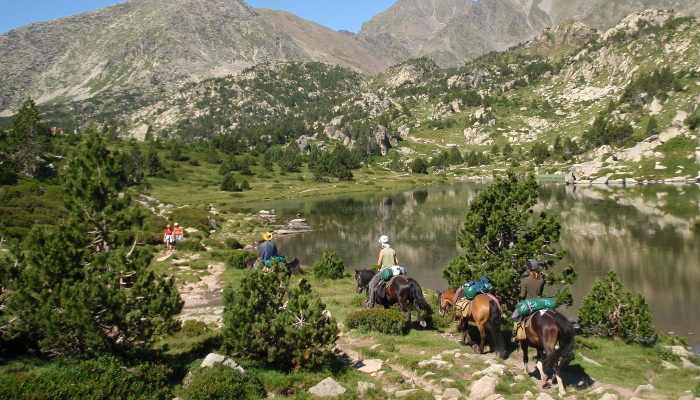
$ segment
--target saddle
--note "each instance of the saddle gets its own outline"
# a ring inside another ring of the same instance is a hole
[[[519,340],[524,340],[527,338],[526,329],[530,327],[532,321],[533,316],[538,313],[543,314],[549,313],[552,310],[545,309],[541,310],[538,310],[529,315],[523,320],[517,323],[516,330],[516,338]]]
[[[392,283],[397,277],[402,275],[395,275],[388,281],[380,280],[380,281],[375,287],[375,300],[379,298],[383,298],[386,297],[386,287]]]
[[[468,318],[472,313],[472,305],[473,301],[470,299],[463,298],[459,300],[454,304],[455,318],[460,317],[464,318]]]

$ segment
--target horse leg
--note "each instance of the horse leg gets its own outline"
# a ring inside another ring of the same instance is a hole
[[[566,394],[566,393],[561,375],[561,367],[564,362],[564,360],[559,360],[559,362],[555,365],[554,369],[554,373],[553,384],[556,380],[557,385],[558,383],[559,396],[563,398]]]
[[[420,306],[417,300],[413,300],[413,305],[417,313],[417,319],[421,327],[426,328],[427,324],[423,318]]]
[[[481,322],[483,323],[477,323],[477,327],[480,334],[480,344],[478,350],[479,350],[479,354],[483,354],[484,352],[485,336],[486,338],[485,329],[485,323]]]
[[[406,302],[401,299],[399,299],[398,302],[399,308],[403,311],[405,312],[408,323],[410,324],[411,320],[411,312]]]
[[[544,359],[550,357],[554,351],[554,344],[545,343],[544,350],[545,354],[543,359],[541,356],[537,364],[537,368],[539,369],[541,378],[543,382],[542,387],[543,389],[551,387],[550,381],[550,376],[545,374],[543,367],[543,363]]]
[[[463,332],[463,339],[462,344],[470,346],[475,352],[478,352],[478,348],[477,348],[475,343],[472,339],[468,332],[468,330],[469,320],[463,316],[462,320]]]
[[[528,362],[529,361],[528,354],[528,347],[524,340],[521,343],[521,348],[523,352],[523,361],[525,373],[529,375]]]

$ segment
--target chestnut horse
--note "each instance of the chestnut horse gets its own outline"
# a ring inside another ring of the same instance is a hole
[[[375,292],[376,303],[383,305],[385,309],[393,305],[398,303],[400,309],[406,313],[407,320],[410,322],[411,318],[411,312],[407,305],[412,304],[417,312],[417,319],[422,328],[428,325],[422,317],[421,312],[423,310],[430,314],[430,307],[423,295],[421,287],[417,281],[404,275],[399,275],[392,278],[384,285],[378,286]],[[362,293],[367,291],[369,282],[376,273],[369,270],[355,270],[355,277],[357,285],[356,289],[357,293]]]
[[[442,292],[438,291],[438,296],[439,312],[440,316],[445,316],[450,305],[454,308],[454,312],[455,320],[460,322],[460,328],[463,333],[461,344],[467,344],[480,354],[484,354],[484,347],[486,335],[485,330],[486,323],[490,324],[490,332],[492,337],[491,350],[496,353],[498,357],[505,358],[505,345],[500,327],[501,323],[501,307],[496,297],[490,294],[480,294],[474,297],[471,301],[471,309],[461,310],[455,306],[457,298],[460,298],[459,292],[464,292],[455,287]],[[480,344],[478,348],[468,333],[468,327],[469,321],[476,322],[480,336]]]
[[[546,354],[544,359],[537,362],[536,366],[543,381],[543,388],[550,387],[549,381],[550,375],[545,375],[546,371],[553,370],[553,383],[558,382],[560,398],[566,394],[561,377],[561,367],[573,357],[573,351],[575,343],[574,338],[575,332],[573,326],[569,320],[557,311],[551,310],[540,310],[534,312],[531,316],[526,318],[525,330],[526,338],[519,341],[523,352],[523,360],[525,372],[529,374],[528,367],[528,346],[537,349],[539,355],[543,350]],[[555,349],[557,342],[559,346]]]

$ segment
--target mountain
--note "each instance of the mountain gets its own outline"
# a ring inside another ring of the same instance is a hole
[[[242,0],[130,0],[96,11],[25,26],[0,35],[0,117],[10,117],[21,102],[30,96],[41,105],[61,104],[73,101],[94,102],[101,111],[111,107],[113,115],[120,108],[131,109],[142,104],[154,104],[161,96],[174,95],[181,87],[207,79],[239,74],[255,65],[290,62],[322,62],[347,68],[368,75],[374,75],[410,58],[429,57],[440,67],[458,67],[493,50],[501,51],[539,35],[543,30],[570,19],[588,21],[591,27],[600,30],[608,28],[632,11],[639,11],[652,6],[668,6],[686,14],[698,12],[700,2],[693,0],[627,0],[623,2],[605,2],[601,0],[544,0],[535,2],[522,0],[399,0],[386,11],[377,15],[364,24],[359,34],[332,30],[282,11],[252,8]],[[82,106],[89,116],[98,111]]]
[[[8,116],[19,103],[31,95],[39,104],[91,98],[101,92],[129,92],[136,97],[142,97],[144,92],[162,91],[171,92],[179,84],[238,73],[251,66],[267,62],[308,61],[322,61],[347,67],[369,74],[384,70],[397,60],[381,57],[382,51],[373,51],[373,46],[352,34],[335,31],[284,12],[254,9],[241,0],[131,0],[95,11],[41,23],[31,24],[0,35],[0,115]]]
[[[431,57],[440,67],[458,67],[480,55],[493,51],[501,51],[537,36],[546,28],[552,28],[568,20],[580,21],[600,30],[609,29],[628,14],[651,8],[666,8],[688,15],[700,15],[700,2],[693,0],[629,0],[625,1],[591,0],[572,1],[568,0],[477,0],[398,0],[394,5],[362,25],[359,35],[364,38],[389,37],[412,57]]]

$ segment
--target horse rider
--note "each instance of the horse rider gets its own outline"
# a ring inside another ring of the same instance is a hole
[[[525,265],[528,270],[528,275],[522,279],[520,289],[520,299],[525,300],[532,298],[541,297],[545,286],[545,282],[539,271],[538,272],[539,265],[538,261],[534,259],[528,259]],[[516,333],[518,327],[521,322],[521,317],[516,307],[512,315],[514,323],[514,328],[511,341],[517,343]]]
[[[263,262],[272,258],[278,256],[278,252],[277,248],[275,244],[272,240],[273,234],[269,231],[262,234],[263,242],[259,248],[259,256],[256,262],[256,266],[259,262]]]
[[[369,282],[369,299],[364,303],[367,308],[373,308],[375,303],[374,293],[375,287],[380,281],[382,278],[382,271],[395,265],[399,265],[398,258],[394,249],[390,247],[388,236],[382,235],[379,239],[379,243],[381,243],[381,251],[380,249],[377,265],[380,267],[378,271]]]

